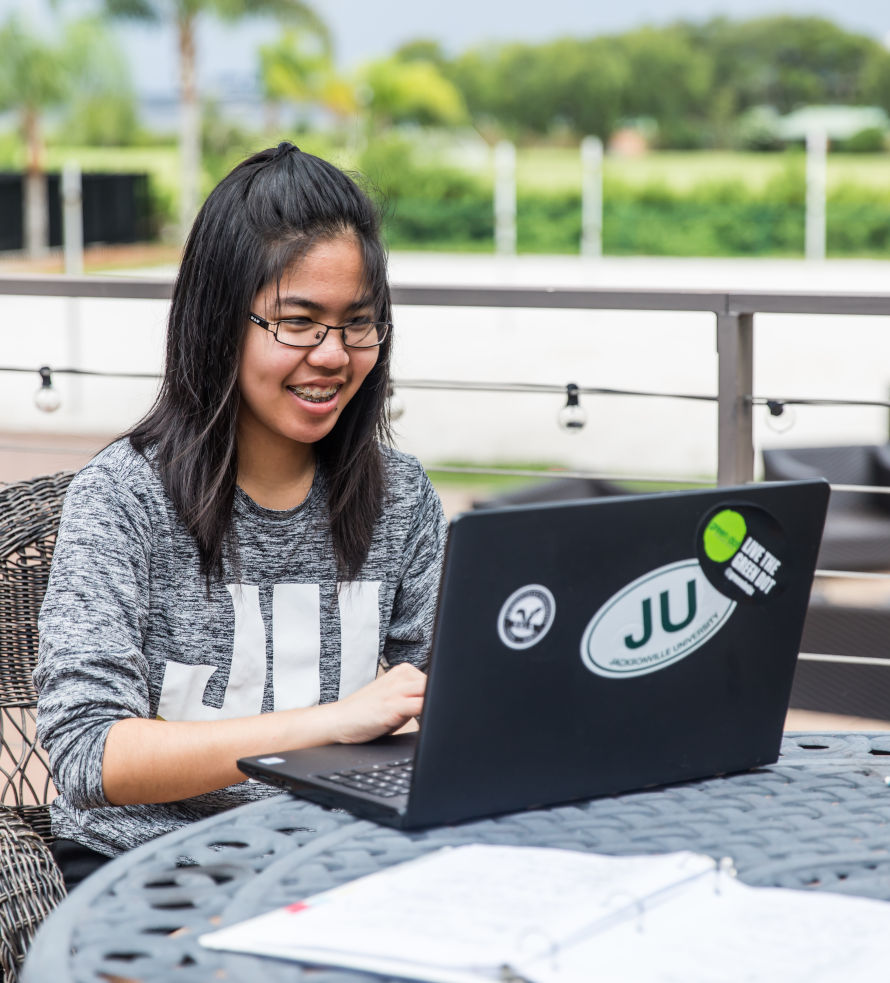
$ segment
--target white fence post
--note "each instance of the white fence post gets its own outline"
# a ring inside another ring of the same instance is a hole
[[[83,206],[82,201],[82,178],[80,166],[75,162],[68,162],[63,166],[62,179],[64,268],[67,275],[82,275],[84,268]],[[80,298],[68,297],[66,301],[67,333],[66,338],[68,359],[71,367],[80,367],[82,349],[80,309]],[[79,413],[83,405],[82,379],[74,375],[68,383],[68,410],[74,414]]]
[[[581,143],[582,179],[582,222],[580,251],[583,256],[598,257],[602,256],[603,184],[603,143],[597,136],[586,136]]]
[[[495,252],[500,255],[514,255],[516,251],[516,152],[514,144],[503,139],[495,146],[495,177],[494,200],[495,235]]]
[[[76,162],[69,162],[64,165],[62,176],[63,222],[63,239],[64,265],[66,274],[78,275],[83,273],[83,248],[82,187],[81,169]]]
[[[827,176],[827,133],[820,129],[814,129],[807,132],[806,147],[806,192],[805,255],[807,260],[824,260],[826,256],[826,198]]]

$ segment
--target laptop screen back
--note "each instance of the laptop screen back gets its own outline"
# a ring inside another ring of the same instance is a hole
[[[439,822],[744,769],[776,760],[828,498],[827,482],[805,481],[470,512],[452,523],[440,598],[429,685],[407,818],[412,823]]]

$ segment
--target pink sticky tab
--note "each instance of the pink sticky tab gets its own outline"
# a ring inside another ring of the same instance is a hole
[[[290,905],[285,908],[290,913],[297,913],[309,909],[309,905],[302,901]]]

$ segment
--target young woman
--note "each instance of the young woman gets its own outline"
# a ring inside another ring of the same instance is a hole
[[[49,754],[59,795],[52,806],[57,858],[70,883],[119,852],[212,812],[273,791],[243,780],[235,759],[264,751],[371,739],[404,726],[420,713],[444,536],[441,504],[416,460],[389,448],[386,407],[392,334],[390,298],[377,214],[369,199],[338,169],[288,143],[243,161],[208,196],[186,245],[169,315],[165,372],[156,405],[132,431],[105,450],[74,478],[67,496],[40,624],[38,735]]]

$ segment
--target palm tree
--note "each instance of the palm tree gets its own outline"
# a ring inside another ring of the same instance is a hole
[[[356,113],[360,109],[354,85],[335,71],[330,37],[308,30],[289,29],[271,43],[259,48],[260,80],[267,107],[267,128],[270,132],[278,129],[278,109],[285,102],[319,105],[340,119]]]
[[[36,35],[17,15],[11,15],[0,28],[0,110],[13,110],[18,113],[26,154],[24,193],[24,242],[27,255],[38,256],[46,251],[48,244],[47,180],[44,168],[45,146],[42,122],[46,111],[70,100],[72,91],[94,99],[113,93],[118,97],[125,97],[130,87],[123,64],[115,61],[108,49],[108,37],[93,19],[70,24],[59,40],[49,40]],[[94,69],[100,60],[105,70],[99,74]]]
[[[197,209],[200,166],[200,114],[196,75],[196,25],[199,15],[208,14],[233,22],[247,17],[262,16],[274,17],[296,27],[304,27],[327,38],[327,28],[317,13],[302,0],[103,0],[104,10],[109,17],[136,19],[175,27],[178,42],[180,95],[180,146],[182,171],[180,216],[183,230],[188,228]]]

